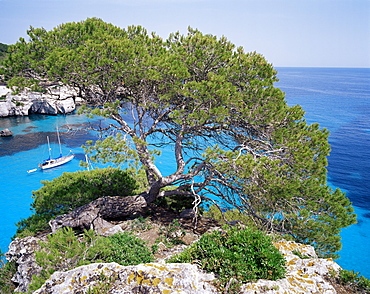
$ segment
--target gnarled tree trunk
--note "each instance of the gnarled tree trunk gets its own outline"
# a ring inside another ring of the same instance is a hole
[[[106,230],[114,226],[108,221],[128,218],[140,214],[147,207],[147,203],[143,195],[137,195],[135,196],[128,196],[124,197],[120,196],[108,196],[96,199],[90,203],[80,207],[68,214],[61,215],[50,221],[49,224],[53,233],[60,228],[67,227],[78,229],[94,229],[97,233],[102,234]]]

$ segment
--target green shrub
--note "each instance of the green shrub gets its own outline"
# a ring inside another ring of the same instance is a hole
[[[23,238],[29,236],[34,236],[36,232],[38,232],[50,229],[50,227],[48,223],[51,219],[55,217],[53,214],[33,214],[33,215],[16,223],[17,228],[18,228],[16,232],[16,237]]]
[[[161,243],[167,248],[171,248],[176,245],[184,245],[185,243],[182,238],[186,235],[186,233],[178,219],[174,219],[169,225],[164,225],[159,228],[159,236],[155,241],[155,245],[154,243],[151,247],[151,251],[154,253],[158,252],[159,246],[160,242]]]
[[[102,273],[100,276],[98,281],[96,281],[95,285],[89,287],[86,293],[89,294],[107,294],[112,292],[112,288],[113,290],[116,282],[119,281],[119,275],[116,273],[111,274],[113,275],[107,276]]]
[[[102,258],[107,262],[115,262],[120,264],[124,266],[129,265],[136,265],[142,263],[148,263],[154,260],[151,252],[147,246],[146,246],[144,241],[133,235],[130,233],[125,232],[121,233],[118,233],[106,238],[109,240],[109,250],[105,252],[107,254]]]
[[[153,227],[152,226],[148,221],[148,219],[141,216],[137,218],[132,220],[130,227],[132,231],[139,232],[141,232],[149,230]]]
[[[16,224],[18,228],[15,236],[22,236],[21,233],[27,229],[27,234],[34,233],[44,229],[48,228],[48,221],[59,215],[68,213],[79,207],[84,205],[98,198],[105,196],[124,196],[133,195],[133,191],[137,188],[137,182],[127,172],[119,169],[111,168],[106,168],[102,169],[97,169],[89,171],[81,171],[73,173],[64,173],[59,177],[51,181],[41,181],[45,185],[38,190],[33,192],[34,201],[31,206],[35,214],[26,219],[22,220]]]
[[[145,246],[145,242],[130,233],[120,233],[107,237],[97,236],[93,230],[85,231],[83,235],[77,237],[71,228],[64,228],[51,235],[48,235],[47,242],[40,242],[41,249],[35,252],[36,263],[41,266],[42,270],[40,274],[33,277],[28,290],[32,292],[40,288],[45,281],[56,271],[66,271],[82,265],[98,262],[116,262],[122,265],[134,265],[153,261],[153,257],[148,247]]]
[[[11,282],[11,278],[15,275],[16,271],[16,266],[15,262],[5,262],[4,254],[0,251],[0,293],[3,294],[10,294],[14,293],[15,287],[13,283]]]
[[[211,205],[211,206],[206,208],[206,210],[203,214],[203,216],[212,218],[219,222],[221,224],[226,224],[226,222],[238,221],[250,227],[255,227],[255,225],[253,221],[249,215],[240,211],[237,209],[225,209],[225,210],[222,217],[222,215],[220,211],[215,205]]]
[[[344,285],[348,285],[355,289],[360,293],[370,293],[370,279],[368,279],[363,276],[359,275],[359,273],[357,272],[345,270],[341,270],[339,274],[339,278],[340,282]]]
[[[221,287],[225,287],[228,281],[232,279],[243,283],[257,280],[258,279],[267,279],[274,280],[285,277],[285,260],[281,253],[273,245],[270,238],[260,231],[249,228],[243,229],[239,227],[226,229],[224,232],[216,231],[212,233],[203,235],[200,240],[189,247],[183,252],[169,260],[169,262],[195,262],[200,263],[201,268],[209,272],[213,272],[218,275]]]
[[[56,214],[62,214],[71,212],[74,209],[90,202],[100,197],[107,196],[125,196],[132,195],[133,190],[137,187],[135,180],[124,171],[119,169],[111,168],[105,168],[103,169],[97,169],[89,171],[80,171],[72,173],[64,173],[59,177],[51,181],[41,181],[45,185],[40,189],[33,192],[35,201],[31,206],[37,214],[51,213]]]
[[[312,257],[303,254],[298,250],[293,250],[292,253],[302,259],[309,259]]]
[[[8,53],[8,47],[10,47],[6,44],[0,43],[0,60],[4,59],[5,57]]]
[[[36,276],[33,276],[31,284],[29,286],[29,291],[34,291],[41,287],[44,282],[56,271],[65,271],[81,265],[99,261],[100,253],[102,251],[104,252],[103,240],[92,231],[85,231],[85,234],[79,239],[74,233],[73,229],[69,228],[65,228],[57,231],[55,234],[48,235],[46,242],[39,242],[41,249],[35,252],[35,257],[37,264],[41,266],[42,270],[40,274]]]

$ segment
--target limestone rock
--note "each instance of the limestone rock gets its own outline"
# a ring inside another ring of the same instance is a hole
[[[101,235],[106,237],[109,236],[119,233],[120,233],[124,232],[120,225],[116,225],[114,226],[113,226],[106,230],[103,230],[102,234],[101,232]]]
[[[46,93],[31,92],[26,90],[17,95],[13,95],[10,90],[4,86],[0,86],[0,109],[0,117],[11,116],[24,116],[32,113],[47,114],[65,114],[73,112],[75,109],[75,99],[77,96],[77,92],[72,88],[64,86],[58,86],[48,87]]]
[[[15,262],[17,267],[16,273],[12,280],[18,287],[14,290],[17,292],[26,292],[33,275],[38,275],[41,271],[41,267],[38,266],[35,261],[34,252],[41,248],[38,244],[39,239],[35,237],[27,237],[21,239],[17,238],[10,243],[8,252],[5,255],[8,262]]]
[[[41,288],[34,292],[34,294],[57,294],[86,293],[90,288],[90,291],[95,290],[95,293],[109,293],[113,294],[134,293],[181,293],[185,294],[200,293],[204,294],[213,293],[217,293],[216,288],[209,283],[215,279],[214,274],[208,274],[199,270],[196,265],[186,264],[166,264],[160,263],[142,264],[134,266],[122,266],[116,263],[97,263],[76,268],[66,272],[55,272],[45,283]]]
[[[340,266],[331,259],[322,259],[318,258],[312,246],[305,245],[290,241],[275,242],[275,245],[284,256],[286,260],[287,271],[286,278],[275,281],[260,280],[255,283],[250,283],[243,285],[241,293],[247,294],[268,293],[272,294],[295,293],[312,293],[335,294],[336,292],[333,286],[323,278],[333,272],[337,272],[341,269]],[[292,252],[297,251],[306,258],[302,259]]]
[[[0,137],[9,137],[13,135],[13,133],[8,129],[3,129],[5,130],[1,130],[0,133]]]

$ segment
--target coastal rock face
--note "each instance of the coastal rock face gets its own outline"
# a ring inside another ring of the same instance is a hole
[[[75,98],[77,97],[77,93],[74,89],[64,86],[48,87],[46,93],[41,93],[28,91],[24,91],[17,95],[12,95],[11,90],[6,88],[5,86],[0,86],[0,117],[13,116],[24,116],[33,113],[57,115],[58,114],[65,114],[73,112],[75,109]]]
[[[35,261],[34,252],[40,249],[38,243],[40,240],[39,238],[31,237],[27,237],[22,239],[16,238],[9,246],[9,250],[5,255],[8,262],[15,262],[17,266],[17,271],[15,275],[12,280],[18,287],[14,290],[17,292],[27,292],[28,286],[29,285],[33,275],[36,275],[40,273],[42,268],[37,265]]]
[[[202,272],[196,265],[188,264],[166,264],[163,259],[159,258],[156,263],[144,264],[133,266],[122,266],[115,263],[97,263],[79,267],[65,272],[55,272],[35,294],[86,293],[113,293],[219,293],[212,282],[215,280],[215,275]],[[313,247],[290,241],[281,241],[274,244],[284,256],[286,260],[287,273],[285,278],[276,281],[266,280],[260,280],[242,285],[240,293],[249,294],[259,294],[314,293],[335,294],[336,290],[325,278],[339,272],[340,266],[331,259],[324,259],[318,258]],[[6,257],[8,261],[14,261],[18,269],[12,281],[18,285],[16,292],[27,292],[32,276],[40,273],[41,269],[35,262],[34,252],[40,248],[37,242],[46,240],[44,236],[41,240],[32,236],[21,239],[15,239],[10,245]],[[113,234],[118,226],[120,232],[122,230],[118,225],[111,228]],[[182,245],[179,251],[183,250],[186,246]],[[176,254],[173,250],[170,255]]]
[[[199,270],[196,265],[188,264],[168,264],[160,263],[142,264],[135,266],[122,266],[116,263],[97,263],[76,268],[66,272],[55,272],[45,283],[41,288],[34,292],[34,294],[56,294],[85,293],[89,290],[93,293],[109,293],[113,294],[124,293],[188,293],[186,294],[199,293],[205,294],[212,293],[217,293],[216,288],[209,283],[215,279],[214,275],[205,273]]]
[[[318,258],[312,246],[305,245],[290,241],[281,241],[274,244],[284,256],[286,260],[287,271],[286,278],[275,281],[261,280],[255,283],[250,283],[243,285],[241,293],[248,294],[267,293],[271,294],[296,293],[310,293],[335,294],[336,292],[333,286],[325,280],[325,276],[330,276],[331,273],[339,272],[341,267],[331,259],[324,259]],[[304,258],[302,259],[292,252],[299,252]]]

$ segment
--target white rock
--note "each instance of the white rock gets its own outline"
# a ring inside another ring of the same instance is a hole
[[[274,244],[284,256],[286,260],[286,265],[287,271],[286,278],[274,281],[260,280],[255,283],[248,283],[242,286],[242,291],[240,292],[246,294],[267,293],[271,294],[296,293],[312,293],[335,294],[336,292],[332,285],[326,281],[324,277],[338,271],[342,268],[331,259],[318,259],[314,249],[312,246],[300,244],[292,241],[281,241]],[[294,250],[309,258],[302,259],[293,253]]]
[[[64,114],[73,112],[76,108],[75,99],[77,92],[73,89],[66,86],[54,88],[56,87],[49,88],[48,93],[43,93],[24,91],[17,95],[12,95],[11,90],[1,85],[0,90],[0,97],[7,97],[4,99],[0,99],[0,117],[11,116],[23,116],[31,113],[50,114],[54,115],[59,113]]]
[[[112,227],[105,231],[100,234],[103,236],[109,236],[113,235],[117,233],[121,233],[124,232],[120,225],[116,225]]]
[[[55,272],[45,283],[41,288],[34,292],[34,294],[56,294],[87,293],[88,289],[98,291],[93,293],[109,293],[113,294],[124,293],[172,293],[193,294],[200,293],[204,294],[217,293],[216,289],[210,282],[215,279],[213,274],[204,273],[198,269],[196,265],[186,264],[170,264],[158,263],[142,264],[134,266],[122,266],[116,263],[96,263],[91,265],[82,266],[66,272]]]
[[[10,243],[8,252],[5,255],[8,262],[15,262],[17,266],[17,270],[15,274],[11,280],[17,285],[18,285],[15,291],[20,292],[27,292],[29,283],[34,275],[38,275],[41,271],[42,268],[35,262],[34,252],[40,249],[40,246],[38,245],[39,239],[35,237],[30,236],[21,239],[17,238]]]
[[[0,97],[5,95],[11,91],[10,89],[5,86],[0,86]]]

